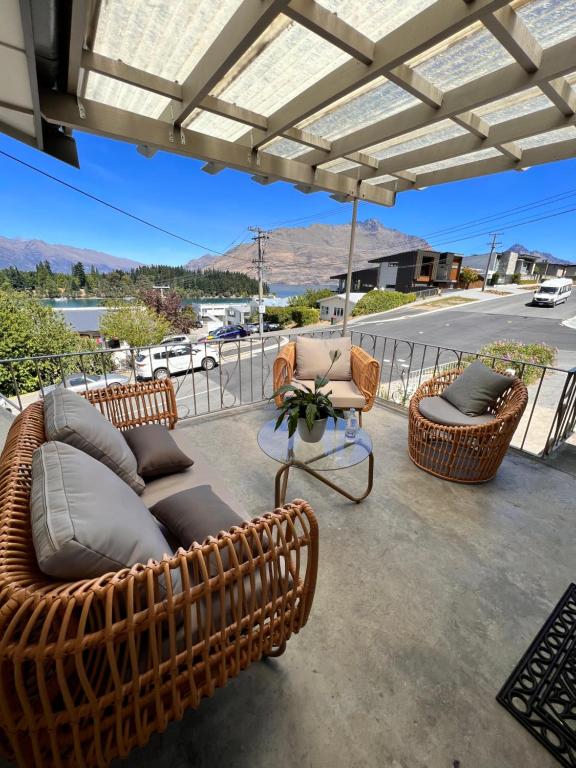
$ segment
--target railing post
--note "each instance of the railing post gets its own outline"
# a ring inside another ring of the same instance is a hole
[[[574,431],[576,424],[576,367],[567,371],[566,379],[564,385],[552,423],[543,453],[545,456],[549,455],[558,448],[560,443],[565,441]]]

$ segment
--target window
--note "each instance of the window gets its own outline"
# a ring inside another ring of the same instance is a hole
[[[344,312],[343,308],[339,307],[335,307],[333,313],[334,316],[339,317],[343,316]]]

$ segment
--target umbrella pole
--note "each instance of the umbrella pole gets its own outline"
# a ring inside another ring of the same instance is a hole
[[[348,264],[346,283],[345,303],[342,332],[342,336],[346,335],[347,329],[347,323],[349,311],[352,276],[352,265],[354,250],[357,217],[358,199],[355,197],[353,201],[353,208],[351,226],[349,249]]]

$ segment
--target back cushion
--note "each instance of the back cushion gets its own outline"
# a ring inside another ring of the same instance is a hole
[[[34,452],[32,463],[31,518],[33,542],[40,570],[52,577],[68,581],[93,578],[140,563],[146,564],[150,559],[158,560],[171,555],[172,550],[149,511],[128,485],[103,464],[72,446],[57,442],[47,442]],[[175,592],[181,590],[179,571],[171,570]]]
[[[44,403],[44,416],[46,437],[50,441],[59,441],[75,447],[106,465],[140,495],[144,489],[144,480],[138,475],[136,459],[122,435],[98,410],[78,394],[61,387],[57,387],[46,395]]]
[[[330,380],[351,380],[351,337],[340,337],[325,339],[317,339],[298,335],[296,342],[296,374],[299,379],[307,380],[314,379],[317,375],[326,376]],[[339,359],[332,365],[330,358],[330,352],[336,350],[341,353]]]

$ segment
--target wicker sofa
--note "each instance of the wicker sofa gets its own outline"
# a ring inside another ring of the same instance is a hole
[[[502,462],[528,401],[527,387],[518,377],[511,380],[511,385],[487,412],[493,418],[490,422],[476,426],[448,426],[430,421],[419,410],[421,399],[439,396],[464,370],[456,369],[442,374],[421,384],[412,397],[409,406],[408,450],[410,458],[417,466],[438,477],[462,483],[482,483],[493,478]]]
[[[54,581],[39,570],[31,540],[30,507],[32,453],[46,441],[42,403],[33,403],[13,422],[0,461],[0,755],[22,766],[107,766],[115,757],[123,757],[168,725],[255,661],[282,653],[287,640],[307,623],[315,588],[318,552],[318,529],[314,514],[305,502],[297,501],[193,545],[187,550],[179,549],[161,562],[151,561],[94,579],[70,583]],[[88,392],[84,395],[120,429],[143,424],[162,423],[173,429],[177,421],[174,393],[169,380]],[[168,490],[170,477],[155,481]],[[201,471],[198,460],[188,472]],[[183,584],[180,592],[172,588],[175,583]]]

